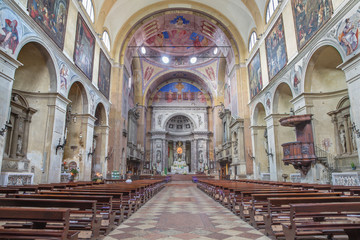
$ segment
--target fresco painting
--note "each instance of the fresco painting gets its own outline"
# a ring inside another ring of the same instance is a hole
[[[248,66],[249,81],[250,91],[250,95],[251,99],[253,98],[262,90],[263,86],[262,76],[260,58],[260,54],[258,50],[250,62]]]
[[[159,90],[155,95],[153,99],[153,103],[159,102],[170,103],[175,102],[196,101],[202,103],[206,103],[206,96],[196,87],[190,84],[181,82],[174,82],[176,83],[171,83],[166,85]]]
[[[93,64],[94,51],[95,45],[95,39],[88,27],[83,19],[80,14],[78,14],[77,27],[75,47],[74,56],[74,61],[75,63],[86,76],[90,79],[92,78]]]
[[[331,0],[291,0],[295,25],[297,44],[299,49],[303,48],[306,44],[316,33],[331,17],[332,11],[332,4]]]
[[[98,86],[101,93],[108,99],[109,99],[110,85],[111,67],[111,64],[102,50],[101,50],[100,54],[99,69]]]
[[[0,14],[0,26],[1,24],[0,31],[0,47],[1,47],[5,50],[11,54],[14,54],[17,48],[19,43],[22,36],[22,28],[20,25],[19,19],[17,17],[14,13],[7,9],[3,9]]]
[[[360,10],[358,9],[355,14],[347,18],[340,23],[338,27],[338,32],[337,34],[339,43],[343,48],[346,53],[347,56],[353,53],[358,49],[359,41],[360,16]]]
[[[61,63],[60,68],[60,88],[66,91],[67,91],[69,82],[68,78],[69,76],[69,70],[68,66],[64,63]]]
[[[269,78],[272,79],[282,68],[286,66],[287,62],[286,44],[285,42],[284,27],[282,17],[280,17],[277,21],[267,37],[266,38],[266,45],[267,61],[269,74]]]
[[[69,0],[28,0],[28,7],[30,16],[50,37],[57,45],[59,48],[63,49],[66,29],[66,25],[68,12]]]

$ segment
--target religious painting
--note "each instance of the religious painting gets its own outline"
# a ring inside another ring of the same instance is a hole
[[[150,66],[147,66],[144,72],[144,80],[146,84],[151,78],[154,72],[154,67]]]
[[[346,53],[347,56],[353,53],[358,49],[359,39],[360,17],[360,12],[356,11],[353,15],[349,17],[344,20],[339,24],[337,33],[338,39],[339,44],[341,45]]]
[[[56,44],[59,48],[63,49],[66,29],[66,25],[68,12],[69,0],[28,0],[28,7],[30,16],[50,37]]]
[[[262,76],[260,58],[260,54],[258,50],[250,62],[248,66],[249,81],[250,91],[250,95],[251,99],[253,98],[262,90],[263,86]]]
[[[205,69],[207,76],[211,81],[215,81],[216,79],[215,72],[212,66],[211,66],[209,67],[208,67]]]
[[[65,90],[66,92],[68,88],[69,81],[68,76],[69,78],[69,70],[68,66],[64,63],[61,63],[60,68],[60,88]]]
[[[100,52],[99,68],[98,85],[98,86],[101,93],[108,99],[109,99],[110,83],[111,68],[111,64],[102,50]]]
[[[332,4],[331,0],[291,0],[292,4],[293,13],[296,33],[297,44],[299,49],[303,48],[306,44],[316,33],[331,17],[332,13]]]
[[[171,83],[166,85],[159,90],[154,96],[154,101],[152,102],[163,103],[168,103],[179,102],[183,103],[186,102],[197,101],[201,103],[206,103],[206,96],[196,87],[190,84],[181,82],[174,82],[176,83]]]
[[[283,20],[281,15],[280,17],[277,21],[272,29],[269,33],[265,40],[266,44],[267,61],[269,76],[270,80],[284,67],[286,66],[287,62],[286,43],[285,40]]]
[[[75,47],[74,55],[74,59],[75,65],[79,67],[82,72],[90,79],[92,78],[93,65],[93,61],[95,45],[95,39],[90,30],[83,19],[80,14],[78,14],[77,27]]]
[[[0,13],[0,21],[1,25],[0,29],[0,47],[2,48],[10,54],[14,54],[16,50],[22,36],[23,31],[21,26],[19,26],[19,20],[15,14],[11,11],[7,9],[2,9]]]

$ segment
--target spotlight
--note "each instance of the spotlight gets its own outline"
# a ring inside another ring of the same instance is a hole
[[[191,64],[195,64],[197,61],[197,57],[192,57],[190,60],[190,62]]]
[[[141,47],[141,52],[142,54],[146,54],[146,48],[145,47]]]
[[[167,56],[163,56],[162,59],[163,63],[168,64],[170,60]]]
[[[218,52],[218,48],[216,47],[213,52],[215,56]]]

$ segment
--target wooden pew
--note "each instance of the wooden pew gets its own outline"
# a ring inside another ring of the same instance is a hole
[[[359,219],[360,215],[360,202],[338,202],[336,203],[320,203],[290,204],[290,224],[282,224],[286,240],[293,240],[299,237],[326,235],[330,238],[334,235],[340,235],[347,234],[349,239],[350,240],[358,240],[360,235],[360,223]]]
[[[340,196],[342,194],[340,193],[332,193],[334,192],[320,193],[308,192],[306,190],[299,192],[295,193],[291,192],[285,193],[280,192],[276,193],[272,192],[273,193],[252,194],[251,198],[251,206],[249,209],[250,220],[250,224],[256,228],[258,228],[264,225],[264,218],[263,214],[268,212],[268,198],[299,198],[306,200],[305,198],[328,197]]]
[[[2,207],[0,213],[0,221],[5,223],[24,222],[24,221],[32,223],[32,229],[0,229],[0,238],[3,239],[57,239],[62,240],[66,239],[70,240],[74,240],[78,239],[79,231],[70,231],[69,229],[70,209],[52,209],[50,212],[48,209],[40,208],[24,208]],[[57,230],[49,229],[45,229],[46,226],[51,224],[53,226],[57,226],[60,228]]]
[[[70,200],[44,199],[22,198],[0,198],[0,207],[25,207],[48,208],[63,208],[70,209],[70,221],[69,230],[75,230],[80,231],[79,238],[83,238],[98,239],[99,237],[101,221],[100,219],[96,217],[96,201],[84,200]],[[23,228],[27,225],[21,224],[17,224],[13,225],[5,225],[4,228]],[[29,224],[28,227],[32,227]]]
[[[112,198],[112,205],[113,209],[116,213],[115,224],[120,224],[124,219],[125,213],[123,205],[123,197],[122,199],[123,194],[122,192],[118,192],[88,191],[90,190],[84,191],[75,191],[74,189],[70,189],[67,191],[43,191],[39,192],[40,194],[53,195],[76,195],[97,196],[111,196]]]
[[[116,213],[113,208],[112,196],[104,196],[98,195],[100,196],[94,195],[91,196],[87,195],[76,195],[44,194],[16,194],[9,197],[18,198],[43,199],[50,199],[65,200],[69,199],[74,200],[89,200],[96,201],[96,216],[101,219],[101,226],[100,230],[103,235],[106,235],[112,231],[115,227],[115,221]]]
[[[277,198],[268,198],[268,208],[267,212],[263,214],[264,216],[265,230],[267,235],[277,237],[284,237],[281,224],[284,223],[289,223],[290,219],[290,204],[303,203],[321,203],[344,202],[360,202],[360,197],[355,197],[351,196],[347,197],[342,196],[322,197],[319,196],[315,197],[293,197],[285,198],[287,197]]]

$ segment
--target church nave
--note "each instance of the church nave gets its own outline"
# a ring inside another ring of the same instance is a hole
[[[220,204],[216,202],[198,189],[195,184],[188,181],[171,181],[165,188],[142,207],[127,220],[104,238],[104,240],[123,239],[145,239],[149,240],[162,239],[201,239],[205,240],[218,239],[227,239],[248,240],[252,239],[263,240],[270,239],[249,225]]]

